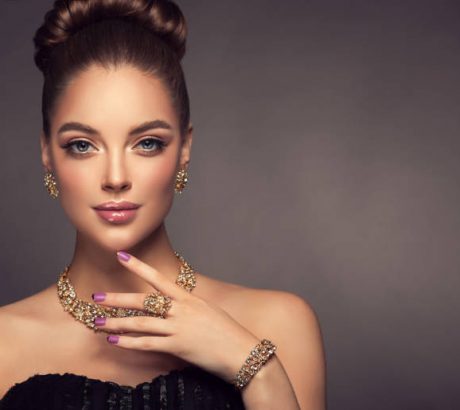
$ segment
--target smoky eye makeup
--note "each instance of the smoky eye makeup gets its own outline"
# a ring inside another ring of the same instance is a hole
[[[160,139],[152,137],[142,139],[136,143],[135,147],[140,146],[141,148],[135,151],[140,151],[141,155],[150,156],[156,155],[158,153],[163,151],[167,144],[166,142]],[[88,155],[95,150],[88,150],[89,146],[95,148],[93,144],[86,140],[82,139],[74,139],[67,142],[60,147],[63,149],[70,155],[77,157],[82,157]]]
[[[68,153],[72,155],[86,155],[89,151],[85,151],[85,147],[93,146],[92,145],[92,144],[85,140],[80,140],[76,139],[68,142],[61,146]],[[83,151],[79,151],[81,150],[78,148],[82,148],[83,146]]]
[[[160,139],[150,137],[140,140],[136,145],[136,146],[140,145],[142,147],[142,151],[148,152],[147,153],[147,155],[151,155],[148,153],[155,153],[159,151],[163,151],[166,146],[166,142]]]

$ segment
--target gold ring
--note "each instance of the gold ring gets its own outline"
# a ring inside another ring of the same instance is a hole
[[[147,294],[145,298],[143,303],[144,309],[148,312],[150,316],[159,317],[165,319],[165,315],[171,307],[172,303],[172,299],[168,296],[164,295],[159,291]]]

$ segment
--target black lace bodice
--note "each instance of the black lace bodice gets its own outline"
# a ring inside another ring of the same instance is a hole
[[[0,410],[18,409],[23,410],[100,410],[104,409],[123,410],[133,409],[152,410],[170,410],[174,409],[189,410],[196,410],[245,409],[240,392],[231,384],[199,367],[193,366],[188,366],[182,369],[175,369],[164,375],[160,375],[147,382],[141,383],[135,386],[128,386],[120,385],[114,382],[94,379],[72,373],[36,374],[23,381],[12,386],[0,401]]]

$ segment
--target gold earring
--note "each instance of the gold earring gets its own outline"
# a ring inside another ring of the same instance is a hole
[[[181,168],[176,175],[175,188],[175,192],[180,194],[183,190],[188,181],[188,176],[187,172],[185,168]]]
[[[48,171],[47,171],[44,176],[44,184],[50,196],[55,200],[58,196],[59,192],[56,181],[52,173]]]

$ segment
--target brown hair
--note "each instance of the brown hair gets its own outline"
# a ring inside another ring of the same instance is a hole
[[[170,0],[56,0],[52,9],[45,14],[44,22],[36,32],[33,40],[35,47],[34,61],[44,76],[42,99],[42,112],[43,130],[46,138],[50,139],[50,120],[58,98],[73,77],[95,63],[106,68],[123,64],[131,64],[147,74],[152,75],[159,79],[167,86],[179,117],[181,136],[185,136],[190,116],[189,99],[184,76],[180,62],[184,55],[187,32],[186,21],[178,6]]]

